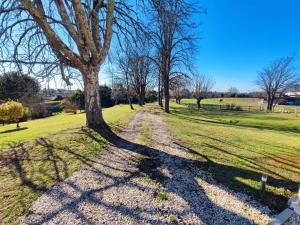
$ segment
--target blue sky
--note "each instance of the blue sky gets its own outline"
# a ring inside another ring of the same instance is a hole
[[[254,81],[256,77],[257,71],[274,59],[291,54],[298,54],[297,62],[300,63],[300,0],[201,0],[200,4],[208,10],[208,15],[196,15],[195,20],[201,21],[202,25],[197,29],[197,36],[202,37],[197,43],[199,49],[196,56],[196,64],[199,71],[213,76],[216,83],[214,89],[220,91],[226,91],[232,86],[236,87],[241,91],[248,91],[257,90]]]
[[[198,0],[199,4],[207,9],[208,15],[198,14],[194,17],[195,21],[202,23],[197,30],[196,35],[200,38],[197,41],[198,50],[195,56],[195,64],[200,72],[214,77],[215,85],[213,90],[220,91],[226,91],[232,86],[237,88],[242,92],[254,91],[258,89],[254,82],[258,71],[264,66],[277,58],[293,54],[297,55],[298,70],[300,73],[300,0]],[[111,85],[111,76],[108,72],[107,66],[103,64],[100,74],[100,83],[103,84]]]

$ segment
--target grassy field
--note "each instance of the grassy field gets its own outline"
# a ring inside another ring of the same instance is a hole
[[[186,147],[190,148],[201,165],[208,170],[214,175],[215,179],[232,189],[245,192],[260,200],[275,210],[281,210],[286,207],[288,198],[296,194],[300,180],[300,117],[294,114],[278,113],[253,112],[237,111],[208,111],[185,107],[184,105],[178,105],[173,102],[171,105],[171,115],[163,114],[167,121],[171,129],[178,137]],[[267,192],[262,194],[260,181],[262,174],[268,174],[268,179]]]
[[[12,124],[3,126],[0,125],[0,146],[11,144],[15,144],[21,141],[26,141],[31,140],[36,138],[50,135],[56,133],[78,128],[85,125],[85,113],[74,114],[70,114],[62,113],[61,114],[43,119],[39,119],[33,120],[26,122],[20,123],[20,129],[16,129],[16,125]],[[117,105],[117,106],[109,108],[104,109],[104,117],[109,124],[113,122],[112,126],[117,129],[117,125],[121,125],[125,118],[127,118],[131,113],[127,105]],[[135,108],[139,107],[136,104]]]
[[[201,101],[201,104],[223,105],[232,105],[240,106],[247,110],[249,106],[253,108],[250,109],[260,109],[261,106],[265,111],[266,109],[266,104],[262,104],[260,99],[256,98],[221,98],[224,100],[220,102],[220,98],[211,98],[209,99],[205,99]],[[290,111],[288,112],[294,113],[296,108],[296,113],[300,114],[300,106],[299,106],[279,105],[275,107],[275,111]],[[196,100],[194,99],[183,99],[182,102],[184,104],[196,104]]]
[[[75,115],[63,113],[59,115],[42,119],[21,123],[21,129],[16,131],[14,124],[0,127],[0,142],[2,146],[0,152],[0,224],[17,224],[16,219],[20,216],[26,214],[32,202],[36,200],[42,193],[59,182],[65,179],[70,175],[81,168],[92,165],[95,158],[102,149],[107,146],[107,142],[96,133],[86,128],[81,128],[85,123],[85,114],[79,114]],[[120,105],[110,108],[104,109],[104,115],[105,119],[113,128],[116,131],[126,124],[129,117],[137,111],[139,107],[135,105],[136,111],[131,111],[128,105]]]

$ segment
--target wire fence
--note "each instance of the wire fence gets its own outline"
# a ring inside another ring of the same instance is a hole
[[[206,110],[215,111],[217,110],[222,111],[253,111],[258,112],[258,111],[262,112],[263,111],[267,111],[267,107],[265,105],[257,106],[253,106],[247,105],[249,106],[243,106],[232,104],[201,104],[201,108]],[[300,113],[300,109],[297,110],[297,108],[290,108],[292,107],[287,108],[283,106],[282,106],[275,108],[274,112],[293,113]],[[197,105],[193,104],[188,104],[187,103],[188,107],[197,108]]]

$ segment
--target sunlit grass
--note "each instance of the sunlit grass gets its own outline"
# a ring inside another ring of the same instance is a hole
[[[71,114],[62,113],[57,115],[41,119],[31,120],[26,122],[20,123],[20,129],[16,131],[16,125],[12,124],[3,126],[0,125],[0,146],[19,142],[32,140],[38,137],[43,137],[64,131],[68,131],[80,128],[81,126],[85,126],[85,113]],[[122,125],[121,123],[125,121],[125,120],[132,112],[128,105],[118,105],[113,107],[104,109],[103,112],[105,120],[117,129],[117,125]],[[135,105],[135,109],[139,109],[139,105]]]
[[[181,139],[183,144],[188,147],[194,152],[195,158],[200,161],[203,167],[211,171],[216,179],[233,189],[246,192],[256,197],[274,209],[281,209],[286,206],[288,198],[296,194],[300,180],[300,118],[295,115],[272,113],[249,112],[207,111],[184,107],[171,103],[171,114],[163,114],[167,120],[171,130]],[[262,173],[269,176],[266,196],[262,196],[260,191],[261,185],[260,181]]]
[[[250,106],[250,110],[253,110],[252,106],[253,107],[257,110],[259,110],[261,106],[265,111],[266,109],[266,104],[261,104],[261,100],[257,98],[208,98],[210,99],[205,99],[201,101],[201,104],[223,105],[234,105],[243,107],[244,110],[248,110],[249,105]],[[291,113],[295,113],[300,114],[300,106],[286,105],[279,105],[275,107],[275,111],[288,111]],[[194,99],[182,99],[181,103],[186,104],[196,104],[196,100]],[[222,99],[222,101],[219,100]]]
[[[18,217],[27,213],[32,203],[45,191],[59,182],[62,181],[76,171],[84,167],[88,167],[93,165],[98,154],[108,143],[100,135],[93,131],[83,127],[85,123],[85,114],[74,115],[68,114],[62,114],[53,117],[21,123],[21,127],[26,127],[29,129],[0,134],[1,144],[8,144],[11,146],[2,146],[0,153],[0,218],[1,224],[15,224]],[[104,110],[104,116],[106,121],[112,126],[115,131],[121,129],[127,122],[130,116],[137,112],[140,108],[135,106],[136,111],[132,111],[127,105],[120,105]],[[0,128],[3,131],[13,129],[15,125],[8,125]]]

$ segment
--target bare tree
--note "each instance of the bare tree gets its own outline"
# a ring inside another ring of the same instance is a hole
[[[235,87],[231,87],[228,89],[228,93],[233,94],[238,94],[239,92],[239,90]]]
[[[125,27],[129,24],[135,23],[136,19],[132,10],[123,0],[56,0],[50,1],[34,0],[2,0],[0,4],[0,50],[2,66],[6,67],[8,62],[12,66],[14,66],[31,73],[39,73],[39,71],[47,71],[48,75],[51,71],[60,71],[63,78],[67,78],[68,74],[64,74],[66,68],[72,68],[81,72],[83,81],[85,94],[87,126],[98,131],[104,131],[108,129],[102,115],[99,91],[99,74],[100,68],[108,53],[114,32],[127,35]]]
[[[116,62],[117,66],[120,70],[120,72],[126,87],[126,92],[127,100],[129,104],[131,109],[133,110],[134,108],[132,104],[131,98],[132,98],[129,78],[130,72],[130,64],[129,49],[127,45],[126,46],[124,52],[118,51],[116,59]]]
[[[194,39],[195,39],[191,31],[198,26],[192,22],[191,17],[197,8],[197,4],[186,0],[172,0],[166,1],[154,0],[150,0],[149,8],[150,8],[149,12],[151,12],[150,23],[147,27],[150,29],[149,34],[157,51],[157,56],[155,59],[162,82],[164,98],[165,102],[164,107],[165,112],[169,112],[169,105],[170,95],[169,91],[170,87],[170,78],[174,73],[183,72],[183,68],[188,66],[191,61],[192,52],[195,48],[193,44]]]
[[[131,83],[138,97],[139,103],[141,106],[145,104],[145,101],[146,89],[148,85],[151,80],[152,65],[151,61],[146,55],[135,52],[130,58],[130,64],[131,70],[130,77]]]
[[[170,85],[171,95],[175,98],[176,102],[176,103],[180,104],[184,94],[184,92],[186,88],[189,83],[190,79],[187,75],[180,73],[178,73],[170,79]]]
[[[290,56],[277,59],[270,64],[263,68],[258,74],[257,78],[256,83],[265,93],[267,97],[267,107],[268,111],[272,111],[279,100],[289,88],[292,88],[296,83],[299,78],[294,65],[295,58],[293,56]]]
[[[197,101],[197,106],[199,110],[201,107],[201,100],[205,99],[206,98],[213,87],[214,86],[214,82],[211,77],[206,75],[195,73],[194,74],[192,80],[193,91],[193,95],[194,97]]]

